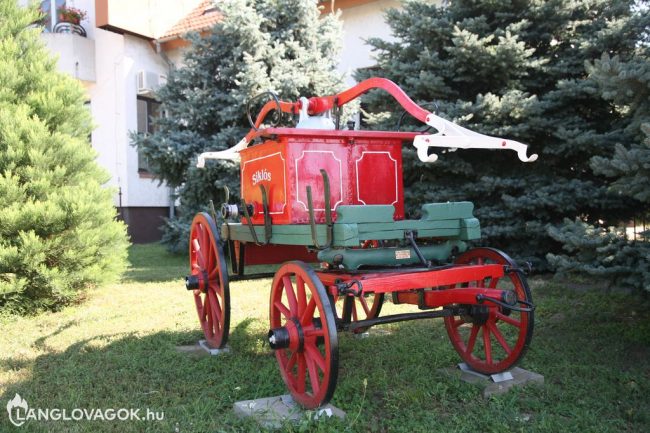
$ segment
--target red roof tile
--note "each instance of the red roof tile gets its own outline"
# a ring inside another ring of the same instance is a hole
[[[201,31],[208,30],[222,19],[223,15],[215,5],[215,0],[204,0],[193,10],[186,16],[179,21],[164,34],[157,39],[162,40],[166,40],[177,39],[186,33],[193,31]]]

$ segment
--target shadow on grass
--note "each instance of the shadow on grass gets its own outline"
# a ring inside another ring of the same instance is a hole
[[[252,335],[249,330],[250,321],[244,321],[231,332],[232,353],[217,357],[188,355],[176,351],[175,346],[194,343],[203,336],[198,332],[162,332],[146,336],[126,335],[103,335],[79,341],[60,353],[50,353],[40,356],[35,361],[26,361],[12,358],[3,362],[0,368],[7,369],[30,367],[30,377],[9,387],[0,398],[2,406],[18,392],[33,408],[66,408],[69,414],[74,408],[129,408],[140,409],[140,414],[145,416],[147,408],[166,414],[163,421],[29,421],[19,431],[47,432],[92,431],[157,432],[162,431],[201,432],[235,427],[239,430],[258,431],[256,424],[236,419],[232,411],[233,403],[238,400],[284,393],[284,386],[277,370],[275,359],[267,352],[255,350],[262,335]],[[5,414],[0,419],[0,431],[11,431]],[[108,345],[102,345],[106,340],[112,340]],[[50,336],[42,338],[40,344]],[[56,335],[60,329],[50,335]]]
[[[449,344],[442,321],[409,322],[382,327],[368,338],[357,339],[347,334],[340,334],[340,368],[333,403],[348,413],[347,421],[330,420],[292,428],[304,431],[414,432],[427,431],[648,431],[650,407],[650,372],[647,367],[649,319],[644,306],[629,298],[603,296],[597,293],[567,294],[559,291],[539,293],[536,335],[522,366],[545,375],[546,386],[517,389],[485,401],[480,389],[439,372],[443,368],[455,365],[460,360]],[[235,401],[278,395],[287,392],[265,338],[265,323],[251,317],[233,327],[229,341],[231,353],[217,357],[194,356],[178,352],[174,347],[194,343],[202,337],[201,332],[161,332],[145,336],[126,334],[94,337],[72,344],[64,352],[43,354],[33,361],[11,358],[0,366],[3,370],[30,367],[29,376],[9,386],[0,398],[2,406],[18,392],[34,408],[133,408],[165,412],[164,421],[87,421],[29,422],[18,431],[41,432],[162,432],[260,431],[254,421],[237,419],[231,409]],[[11,431],[5,415],[0,417],[0,431]],[[37,343],[47,349],[47,336]]]

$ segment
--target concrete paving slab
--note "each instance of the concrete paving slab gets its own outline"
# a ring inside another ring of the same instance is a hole
[[[287,422],[291,422],[296,423],[305,419],[318,419],[322,417],[336,417],[344,419],[346,415],[344,411],[330,404],[315,410],[306,410],[301,407],[294,401],[290,395],[282,395],[280,396],[270,397],[251,400],[239,401],[235,403],[233,409],[236,415],[240,417],[252,417],[261,425],[268,428],[278,428]]]
[[[520,387],[529,384],[544,384],[544,376],[540,374],[519,367],[515,367],[507,371],[513,378],[495,382],[492,377],[470,370],[458,368],[447,368],[438,370],[446,374],[460,378],[463,382],[480,385],[483,389],[483,395],[486,399],[493,395],[503,394],[514,387]],[[508,375],[497,377],[499,380]]]
[[[225,354],[230,352],[230,348],[227,344],[223,349],[213,349],[209,346],[207,344],[205,340],[201,340],[193,345],[188,345],[176,346],[176,351],[178,352],[187,354],[193,356],[216,356]]]

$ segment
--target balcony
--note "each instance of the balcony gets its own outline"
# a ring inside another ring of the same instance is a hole
[[[64,22],[59,22],[53,27],[52,32],[44,32],[41,36],[48,48],[53,54],[58,55],[58,70],[71,76],[81,81],[91,83],[95,83],[95,41],[86,37],[86,31],[81,25]]]

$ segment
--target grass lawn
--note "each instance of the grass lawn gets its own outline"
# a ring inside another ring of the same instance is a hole
[[[232,315],[230,345],[233,352],[221,357],[193,357],[176,351],[175,346],[194,343],[201,337],[191,295],[185,291],[182,279],[187,269],[186,259],[168,255],[160,245],[133,246],[130,251],[131,266],[122,283],[90,290],[84,302],[59,312],[24,318],[0,318],[0,432],[144,432],[260,431],[256,423],[234,417],[232,406],[235,401],[286,393],[276,362],[267,345],[269,279],[231,283]],[[332,403],[348,412],[346,421],[329,420],[285,426],[284,430],[305,431],[475,432],[540,431],[603,432],[650,431],[650,302],[637,296],[606,293],[585,283],[561,283],[535,279],[531,281],[537,308],[532,346],[520,366],[545,375],[546,385],[516,389],[504,395],[483,399],[480,389],[438,371],[460,361],[449,342],[441,319],[381,326],[384,331],[363,339],[341,334],[339,381]],[[9,424],[4,406],[17,392],[36,408],[138,408],[164,412],[164,421],[49,421],[30,421],[18,429]],[[384,312],[404,311],[404,307],[387,303]]]

